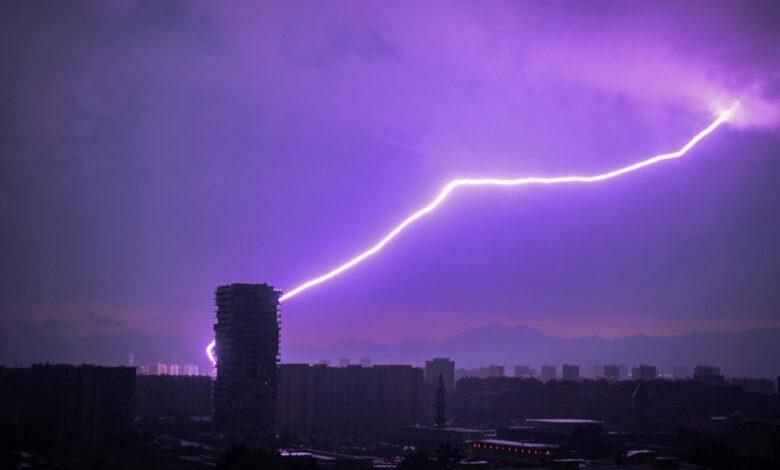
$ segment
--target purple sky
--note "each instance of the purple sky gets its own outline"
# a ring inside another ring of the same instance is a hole
[[[598,185],[463,190],[360,267],[284,303],[284,343],[326,344],[351,338],[387,342],[408,338],[442,339],[485,323],[524,324],[558,336],[672,334],[695,328],[728,331],[780,324],[780,7],[777,2],[428,2],[207,3],[203,2],[2,2],[0,16],[0,326],[21,323],[70,335],[122,332],[161,333],[210,340],[215,286],[232,282],[265,282],[288,290],[368,248],[407,215],[429,201],[448,180],[457,177],[520,177],[602,172],[678,148],[739,98],[742,103],[732,123],[710,136],[684,158]]]

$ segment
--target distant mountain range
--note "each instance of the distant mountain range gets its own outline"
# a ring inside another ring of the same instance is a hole
[[[775,378],[780,376],[780,328],[766,328],[730,333],[714,333],[695,330],[682,335],[665,337],[654,337],[642,335],[611,339],[606,339],[594,336],[581,338],[555,338],[525,326],[510,327],[496,324],[468,331],[439,343],[425,340],[408,340],[390,344],[377,344],[370,342],[343,342],[324,347],[290,345],[285,347],[282,358],[284,362],[316,362],[324,357],[334,362],[343,357],[349,358],[354,364],[361,357],[370,357],[374,363],[396,363],[422,365],[426,359],[434,357],[448,357],[454,360],[457,368],[502,364],[507,366],[507,372],[517,364],[525,364],[537,367],[543,364],[560,365],[564,363],[580,364],[582,374],[589,365],[615,363],[628,365],[649,364],[658,366],[661,372],[679,364],[690,366],[709,364],[719,366],[728,375]]]
[[[628,365],[651,364],[666,372],[678,364],[693,366],[703,364],[719,365],[724,373],[733,376],[765,377],[774,379],[780,376],[780,328],[765,328],[729,333],[714,333],[695,330],[682,335],[663,337],[640,335],[611,339],[606,339],[594,336],[581,338],[559,338],[547,335],[526,326],[509,327],[497,324],[490,324],[439,342],[417,339],[388,344],[378,344],[371,342],[341,342],[328,346],[311,346],[283,344],[282,362],[316,363],[321,359],[329,359],[333,365],[343,356],[355,363],[362,357],[369,357],[374,364],[411,364],[422,367],[425,360],[435,357],[448,357],[454,360],[457,368],[502,364],[508,366],[508,372],[516,364],[526,364],[537,368],[543,364],[559,365],[565,363],[580,364],[583,374],[589,365],[615,363]],[[203,341],[154,335],[126,334],[71,337],[38,330],[3,329],[0,333],[0,364],[19,363],[27,365],[34,362],[126,364],[129,353],[134,353],[137,365],[152,362],[197,363],[206,371],[209,365],[205,357]]]

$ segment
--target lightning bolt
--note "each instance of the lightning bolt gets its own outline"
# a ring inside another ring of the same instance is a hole
[[[434,210],[456,189],[463,186],[517,186],[533,184],[578,183],[592,183],[609,179],[655,164],[662,161],[682,157],[701,140],[712,132],[728,119],[739,103],[736,103],[733,107],[720,113],[716,120],[696,135],[680,149],[674,152],[655,156],[631,165],[600,174],[589,176],[531,177],[511,179],[488,178],[470,179],[457,179],[449,182],[430,203],[412,214],[394,228],[376,244],[348,261],[326,273],[307,281],[284,294],[279,299],[280,303],[308,289],[324,282],[355,266],[378,252],[412,223]],[[212,341],[206,348],[207,355],[212,362],[216,364],[213,352],[216,341]]]

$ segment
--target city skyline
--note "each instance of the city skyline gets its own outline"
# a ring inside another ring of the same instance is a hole
[[[290,345],[282,341],[280,359],[282,363],[303,363],[314,364],[326,361],[335,366],[342,362],[353,364],[409,364],[420,368],[432,357],[449,357],[457,360],[459,369],[476,369],[493,364],[500,364],[510,371],[517,365],[530,365],[536,367],[574,363],[582,366],[583,376],[593,376],[592,366],[622,364],[629,367],[649,364],[659,366],[659,373],[675,376],[673,368],[681,365],[690,369],[697,365],[713,364],[722,367],[728,377],[755,377],[772,378],[780,374],[777,363],[758,359],[780,354],[780,328],[749,330],[733,333],[717,333],[695,330],[682,335],[658,336],[639,335],[609,339],[596,336],[568,338],[547,334],[523,325],[492,324],[467,331],[439,342],[421,339],[387,343],[376,343],[371,341],[337,342],[326,346]],[[164,337],[125,336],[74,338],[22,335],[18,331],[0,332],[2,356],[15,358],[0,364],[12,367],[26,366],[36,363],[90,363],[110,366],[121,364],[131,365],[125,350],[138,350],[142,354],[131,354],[140,374],[160,373],[161,365],[166,375],[171,365],[179,365],[181,375],[188,366],[198,368],[199,374],[212,375],[215,370],[202,351],[202,342],[197,339],[184,340],[180,338]]]
[[[766,470],[780,468],[780,51],[780,3],[776,0],[560,0],[555,2],[438,0],[411,2],[240,0],[7,0],[0,3],[0,377],[0,468],[269,470],[358,469],[362,470],[647,469]]]

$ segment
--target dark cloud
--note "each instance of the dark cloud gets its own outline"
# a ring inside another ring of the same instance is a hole
[[[87,320],[92,323],[98,325],[107,326],[118,327],[125,326],[126,322],[117,319],[106,315],[96,314],[93,312],[88,312],[87,316]]]
[[[38,322],[30,322],[18,321],[10,323],[7,327],[9,332],[15,332],[21,334],[35,333],[36,334],[47,334],[64,332],[68,330],[73,326],[71,322],[66,321],[59,318],[50,317],[46,317]]]
[[[71,325],[71,323],[57,318],[50,317],[46,317],[40,324],[40,329],[46,331],[60,331],[68,329]]]

